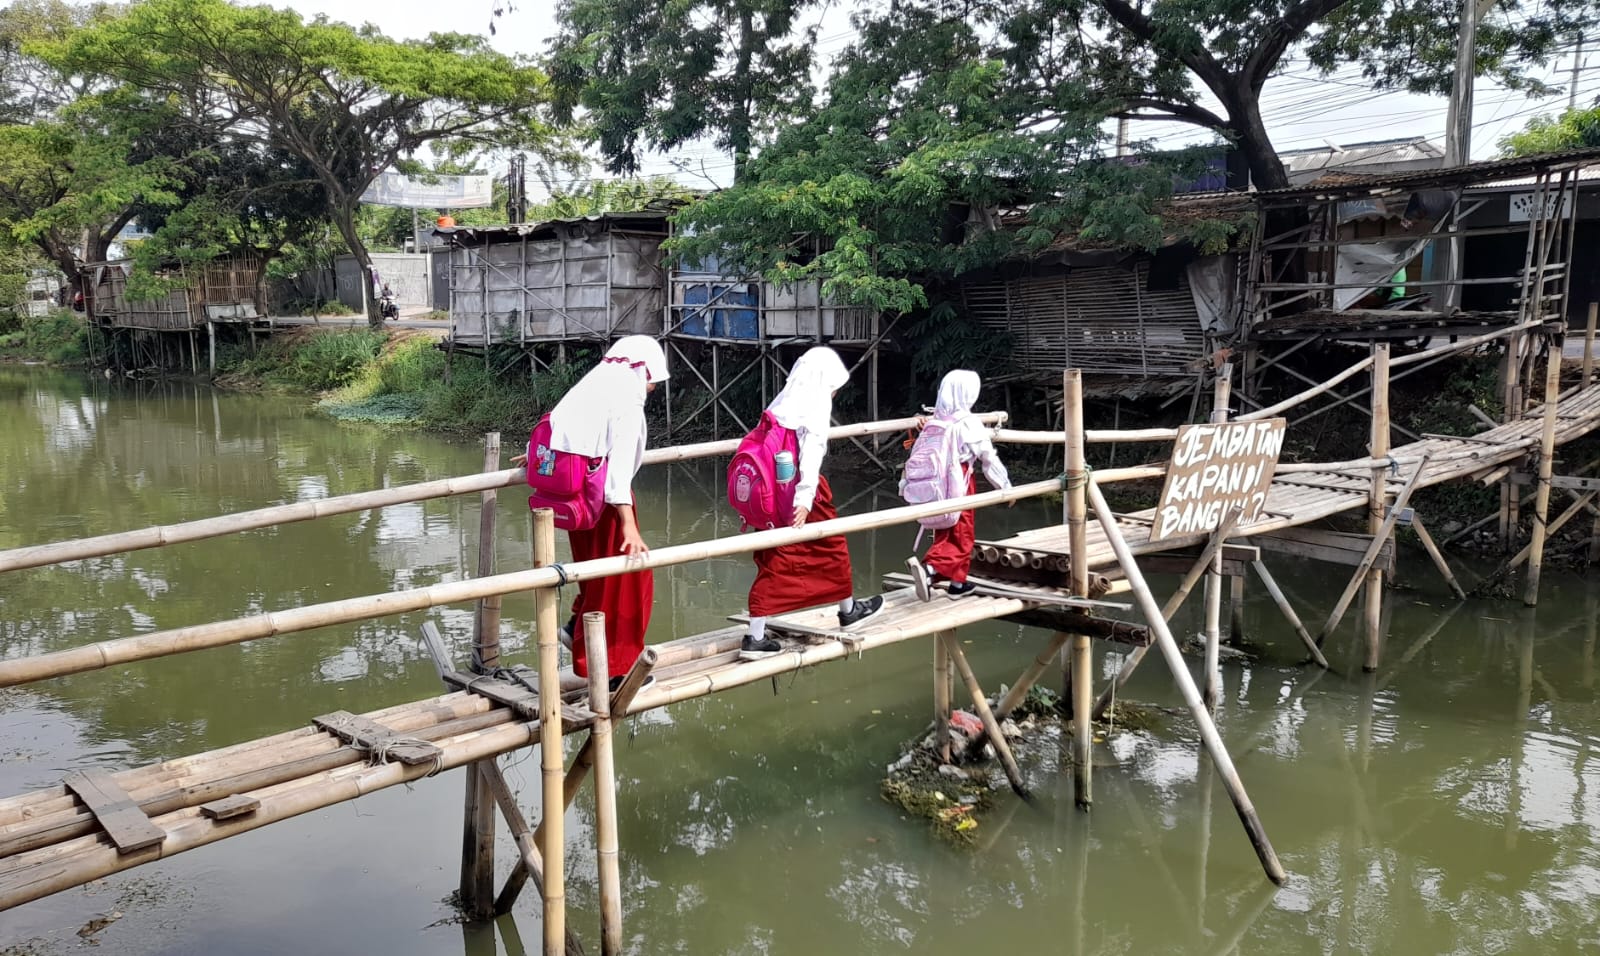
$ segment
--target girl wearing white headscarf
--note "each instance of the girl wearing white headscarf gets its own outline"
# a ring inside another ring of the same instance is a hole
[[[743,641],[739,657],[750,661],[781,652],[780,643],[765,636],[768,616],[838,601],[840,627],[851,627],[882,609],[882,596],[856,600],[852,593],[852,574],[847,542],[842,535],[755,552],[757,575],[749,594],[750,632]],[[848,381],[848,372],[837,354],[830,348],[816,346],[797,359],[782,390],[767,409],[779,426],[795,431],[798,454],[793,528],[837,517],[830,486],[821,473],[831,423],[833,394]]]
[[[648,437],[644,409],[647,395],[668,377],[666,358],[659,344],[648,336],[634,335],[617,340],[599,364],[570,389],[550,413],[551,447],[557,451],[608,460],[603,500],[607,503],[593,529],[567,532],[574,562],[623,554],[633,556],[647,553],[638,526],[631,483],[640,466]],[[642,652],[653,605],[653,574],[648,568],[627,574],[581,582],[566,631],[570,636],[576,674],[587,677],[583,613],[596,610],[605,614],[608,662],[616,686]],[[513,459],[514,464],[526,465],[525,455]]]
[[[974,462],[979,464],[990,484],[997,489],[1011,488],[1009,477],[995,450],[989,431],[971,411],[982,386],[978,374],[968,370],[954,370],[945,375],[940,385],[934,415],[941,421],[955,423],[959,438],[957,445],[959,460],[966,474],[966,495],[976,494]],[[968,579],[975,540],[975,511],[962,511],[958,523],[949,528],[936,530],[933,542],[920,565],[915,557],[907,561],[914,575],[949,581],[948,592],[954,598],[970,592],[976,587]],[[919,594],[927,591],[926,578],[918,586]]]

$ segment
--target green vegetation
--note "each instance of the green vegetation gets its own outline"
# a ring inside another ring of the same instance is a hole
[[[1555,117],[1539,116],[1531,119],[1524,129],[1501,140],[1502,154],[1508,156],[1524,156],[1600,146],[1600,105],[1567,110]]]
[[[90,354],[89,345],[90,330],[81,315],[69,310],[57,309],[39,317],[20,315],[5,326],[12,330],[0,334],[0,360],[35,361],[67,366],[86,365]]]
[[[363,329],[333,331],[273,338],[252,355],[239,346],[226,349],[219,357],[219,373],[226,379],[259,381],[267,386],[296,390],[321,391],[342,387],[355,380],[377,357],[386,340],[382,333]]]

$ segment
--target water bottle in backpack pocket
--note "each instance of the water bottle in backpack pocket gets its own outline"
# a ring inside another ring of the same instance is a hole
[[[764,412],[758,425],[742,440],[729,465],[727,495],[730,504],[743,520],[743,530],[788,527],[793,521],[798,440],[795,431],[780,426],[769,412]]]
[[[913,444],[900,483],[900,495],[910,505],[934,503],[964,496],[967,490],[967,475],[960,462],[960,423],[930,417]],[[942,530],[952,527],[960,521],[960,511],[918,519],[922,529]]]
[[[535,426],[528,445],[527,482],[534,492],[528,499],[531,511],[547,507],[553,512],[555,527],[568,531],[591,530],[597,523],[605,504],[604,491],[608,462],[603,458],[594,458],[556,450],[551,447],[552,428],[547,414]]]

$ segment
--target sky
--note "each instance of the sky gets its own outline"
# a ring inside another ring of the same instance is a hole
[[[1291,61],[1283,74],[1268,81],[1263,94],[1264,118],[1278,150],[1337,145],[1421,135],[1443,144],[1446,98],[1401,93],[1375,94],[1351,68],[1323,80],[1304,64]],[[386,34],[398,38],[419,38],[433,32],[487,33],[492,9],[508,0],[387,0],[379,5],[367,0],[270,0],[310,16],[320,14],[348,23],[372,22]],[[1536,101],[1481,79],[1474,95],[1472,159],[1488,159],[1497,154],[1499,141],[1537,115],[1559,112],[1567,104],[1566,94]],[[554,0],[509,0],[514,6],[496,20],[492,45],[509,54],[541,55],[556,30]],[[646,160],[645,174],[666,173],[692,186],[725,185],[731,178],[732,162],[707,142]],[[829,0],[811,20],[819,24],[818,57],[824,63],[846,47],[852,38],[847,0]],[[1211,133],[1180,124],[1141,122],[1133,124],[1132,137],[1167,147],[1211,140]],[[1579,104],[1593,102],[1600,94],[1600,49],[1583,56],[1577,87]],[[1570,53],[1551,65],[1550,79],[1565,88],[1575,61]],[[597,165],[591,175],[603,179],[605,171]]]

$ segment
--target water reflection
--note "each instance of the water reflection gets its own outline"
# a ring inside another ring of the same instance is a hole
[[[628,952],[734,954],[1045,952],[1157,954],[1219,953],[1580,952],[1600,947],[1593,914],[1600,891],[1600,780],[1591,757],[1600,729],[1593,689],[1600,594],[1592,581],[1547,574],[1553,587],[1536,615],[1496,603],[1453,606],[1430,578],[1395,596],[1383,669],[1363,676],[1353,623],[1331,640],[1334,674],[1302,666],[1303,651],[1268,602],[1246,608],[1254,661],[1227,664],[1220,727],[1292,880],[1280,891],[1267,884],[1185,716],[1114,735],[1101,749],[1093,814],[1073,811],[1066,755],[1048,738],[1025,756],[1038,810],[1001,793],[974,852],[945,848],[877,795],[882,769],[929,718],[929,649],[921,642],[783,679],[631,720],[617,741]],[[482,462],[476,447],[322,421],[281,397],[219,394],[185,385],[126,387],[37,369],[0,369],[0,547],[80,536],[469,472]],[[113,904],[128,914],[100,936],[109,952],[537,953],[540,907],[531,893],[491,928],[448,922],[459,851],[460,775],[374,795],[0,916],[0,941],[39,940],[42,953],[77,949],[76,927]],[[464,657],[472,609],[456,607],[249,643],[0,692],[0,790],[45,786],[73,767],[121,767],[272,734],[334,709],[365,711],[438,692],[415,635],[423,619],[434,619]],[[478,500],[472,495],[15,574],[0,579],[0,654],[15,657],[130,634],[468,576],[477,555]],[[653,469],[639,487],[643,530],[653,543],[736,533],[721,501],[716,465]],[[716,628],[741,605],[753,572],[748,559],[702,561],[661,573],[652,640]],[[568,814],[570,925],[592,943],[598,930],[591,804],[584,795]],[[1045,635],[1000,624],[961,634],[986,686],[1014,679]],[[1273,568],[1301,614],[1314,619],[1343,585],[1323,568],[1287,561]],[[913,533],[892,529],[853,539],[859,587],[899,565]],[[503,569],[525,566],[530,547],[522,493],[505,491],[496,558]],[[532,600],[521,594],[504,601],[506,654],[526,660]],[[1149,665],[1128,686],[1130,697],[1171,709],[1180,703],[1160,665]],[[539,786],[536,753],[507,759],[510,782],[530,804]],[[841,496],[857,511],[891,502],[893,488],[840,481]],[[1053,519],[1043,505],[983,517],[985,534]],[[1180,634],[1200,629],[1198,601],[1173,624]]]

